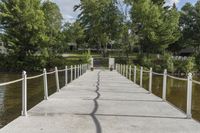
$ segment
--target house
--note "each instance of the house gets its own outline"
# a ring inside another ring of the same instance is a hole
[[[193,54],[194,54],[194,49],[192,48],[184,48],[186,49],[182,49],[179,53],[180,56],[189,56]]]

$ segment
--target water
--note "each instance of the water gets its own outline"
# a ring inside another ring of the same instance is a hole
[[[0,128],[1,128],[16,118],[21,115],[21,102],[22,86],[22,82],[19,82],[17,83],[1,87],[0,88]],[[32,108],[34,106],[40,102],[44,99],[43,78],[44,77],[40,77],[40,78],[29,80],[27,81],[28,97],[28,109]],[[0,83],[1,83],[14,80],[21,78],[21,74],[12,73],[6,74],[8,73],[0,73]],[[48,75],[48,89],[49,95],[50,95],[56,92],[56,85],[55,74],[51,74],[53,75]],[[60,72],[59,75],[60,87],[63,87],[65,82],[65,74],[64,72]],[[33,73],[31,74],[26,75],[28,76],[33,76],[39,74],[37,73]],[[68,81],[69,80],[71,80],[69,75]],[[70,74],[71,73],[67,74],[70,75]]]
[[[182,81],[174,79],[172,79],[168,77],[167,80],[167,101],[169,102],[184,112],[186,112],[187,86],[187,81]],[[192,102],[192,114],[193,118],[199,121],[200,121],[200,85],[195,84],[193,83]],[[152,82],[153,80],[152,87],[152,93],[159,97],[163,97],[162,96],[163,76],[157,76],[153,75]],[[143,78],[143,87],[148,90],[149,82],[149,75],[146,73],[144,73]],[[137,84],[139,84],[139,74],[137,74]],[[199,77],[193,77],[197,80],[200,79]]]

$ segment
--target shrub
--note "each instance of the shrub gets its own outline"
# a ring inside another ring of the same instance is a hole
[[[163,62],[162,67],[163,69],[167,69],[168,71],[173,73],[174,71],[174,61],[172,57],[172,54],[168,53],[165,53],[163,58]]]

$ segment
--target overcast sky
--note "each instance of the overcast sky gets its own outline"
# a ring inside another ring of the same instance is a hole
[[[77,18],[78,12],[76,11],[77,12],[73,12],[73,8],[75,4],[76,5],[80,3],[80,1],[78,0],[51,0],[56,3],[57,3],[60,8],[61,11],[64,19],[66,21],[72,22]],[[189,2],[193,4],[198,0],[166,0],[166,1],[169,5],[173,5],[171,4],[176,3],[178,8],[180,9],[186,2]]]

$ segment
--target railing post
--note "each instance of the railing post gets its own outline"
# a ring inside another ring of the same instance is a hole
[[[162,97],[164,101],[166,101],[166,97],[167,85],[167,69],[164,70],[163,79],[163,88]]]
[[[131,80],[132,68],[130,64],[129,71],[129,80]]]
[[[27,116],[27,76],[26,71],[23,71],[22,76],[22,80],[23,78],[22,83],[22,110],[21,115],[23,116]]]
[[[123,70],[124,68],[123,72],[123,76],[125,76],[126,69],[126,65],[124,63],[124,67]]]
[[[84,69],[85,65],[86,64],[83,64],[82,69],[83,72],[81,73],[84,74],[84,73],[85,69],[84,71],[85,67]]]
[[[80,75],[82,75],[82,63],[80,66]]]
[[[119,64],[119,73],[121,73],[121,64]]]
[[[73,66],[71,64],[71,83],[73,80]]]
[[[79,66],[79,76],[81,76],[81,63]]]
[[[74,73],[74,77],[76,80],[77,74],[77,68],[75,64],[74,68],[75,72]]]
[[[188,74],[187,87],[187,117],[188,119],[192,118],[192,73],[190,73]]]
[[[128,78],[128,69],[129,69],[127,64],[126,67],[126,78]]]
[[[122,71],[123,68],[121,63],[120,66],[120,74],[122,74],[123,69]]]
[[[55,67],[55,72],[56,80],[57,92],[61,91],[60,90],[59,82],[58,69],[59,68]]]
[[[44,86],[44,100],[48,100],[48,90],[47,77],[47,73],[45,68],[43,71],[44,76],[43,74]]]
[[[138,67],[134,66],[134,82],[136,85],[136,80],[137,68]]]
[[[123,75],[123,65],[121,63],[121,75]]]
[[[65,86],[67,86],[68,82],[68,67],[66,65],[65,70]]]
[[[140,72],[140,85],[142,88],[143,80],[143,67],[141,67]]]
[[[80,69],[80,73],[82,76],[82,63]]]
[[[149,93],[152,93],[152,68],[150,68],[149,77]]]
[[[79,76],[79,65],[77,65],[77,79]]]

